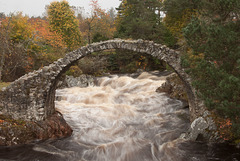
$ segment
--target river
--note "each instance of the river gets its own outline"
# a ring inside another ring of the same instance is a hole
[[[56,140],[49,140],[16,147],[0,147],[0,161],[10,161],[14,160],[21,161],[217,161],[221,160],[226,161],[240,161],[240,154],[239,150],[230,145],[220,144],[213,144],[209,145],[201,142],[193,142],[182,139],[181,137],[188,129],[190,125],[188,118],[189,116],[188,109],[184,108],[181,101],[169,98],[165,93],[158,93],[154,91],[164,82],[164,78],[156,75],[158,73],[144,73],[135,78],[126,75],[118,76],[102,77],[97,80],[97,85],[84,88],[75,87],[57,90],[56,95],[59,99],[55,103],[56,109],[62,113],[65,119],[74,131],[72,136],[68,138]]]

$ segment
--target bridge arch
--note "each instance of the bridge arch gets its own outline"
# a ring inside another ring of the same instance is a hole
[[[12,83],[0,93],[0,105],[2,113],[11,115],[14,119],[22,119],[27,120],[40,121],[45,119],[55,113],[55,94],[57,83],[61,75],[67,71],[75,62],[91,53],[105,50],[110,49],[124,49],[147,54],[151,55],[156,58],[164,61],[170,66],[171,66],[178,75],[182,80],[184,82],[189,100],[190,117],[192,121],[200,115],[200,108],[197,103],[197,98],[195,94],[194,89],[191,85],[191,79],[181,66],[180,56],[179,52],[171,49],[165,46],[166,45],[157,44],[151,41],[135,40],[129,40],[115,39],[102,42],[96,43],[91,44],[80,48],[69,53],[63,58],[60,59],[51,64],[40,69],[27,74],[21,77]]]

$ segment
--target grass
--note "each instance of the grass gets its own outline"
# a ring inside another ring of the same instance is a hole
[[[7,87],[10,83],[11,82],[0,82],[0,91],[3,87]]]

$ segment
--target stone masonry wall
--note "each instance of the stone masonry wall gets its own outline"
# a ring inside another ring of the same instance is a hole
[[[28,120],[39,121],[43,120],[55,113],[54,101],[55,99],[55,92],[58,80],[65,71],[70,67],[77,61],[90,53],[104,50],[109,49],[123,49],[149,54],[156,58],[164,61],[173,68],[178,75],[182,80],[186,88],[189,100],[189,104],[191,117],[191,120],[193,120],[199,116],[201,116],[204,107],[197,105],[200,103],[194,93],[194,90],[191,85],[191,79],[185,72],[181,66],[180,61],[180,57],[179,52],[170,49],[164,45],[158,44],[151,41],[135,40],[127,40],[116,39],[92,44],[80,48],[67,54],[64,58],[59,59],[48,66],[46,66],[41,69],[34,71],[23,76],[12,83],[8,87],[3,89],[0,93],[0,105],[1,113],[6,114],[10,114],[13,118],[18,119]]]

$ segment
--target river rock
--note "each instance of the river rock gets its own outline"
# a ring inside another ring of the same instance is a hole
[[[11,118],[7,116],[1,116],[0,121],[0,146],[9,146],[22,144],[26,144],[34,141],[41,140],[54,139],[66,137],[71,136],[72,132],[71,128],[66,122],[61,114],[57,112],[50,117],[44,120],[45,121],[40,121],[36,122],[19,120],[14,120]]]
[[[59,81],[58,86],[59,89],[65,88],[76,87],[74,86],[78,87],[82,87],[80,88],[86,87],[90,85],[94,85],[95,83],[94,84],[95,80],[95,77],[90,75],[80,75],[79,77],[75,77],[66,75],[63,79],[62,81]]]
[[[186,91],[183,83],[179,77],[174,73],[173,73],[166,77],[166,82],[161,85],[161,86],[155,91],[160,93],[162,92],[166,93],[169,97],[178,99],[182,101],[185,107],[189,106],[188,105],[188,100]]]
[[[202,138],[205,134],[205,131],[208,127],[208,123],[206,122],[204,118],[200,117],[196,119],[192,122],[191,127],[191,131],[190,136],[191,140],[196,140],[201,139],[201,136]]]
[[[219,137],[219,135],[217,131],[217,127],[216,127],[215,123],[211,117],[212,116],[206,115],[202,117],[200,117],[194,120],[191,124],[191,126],[187,137],[186,138],[191,140],[194,141],[199,141],[216,142],[224,142],[224,140],[223,139]],[[206,113],[209,113],[207,110]]]
[[[223,142],[221,138],[219,136],[216,125],[212,117],[211,116],[211,112],[207,110],[206,106],[203,111],[200,112],[204,114],[200,117],[198,117],[193,120],[192,119],[191,126],[188,132],[183,135],[185,136],[180,136],[183,138],[194,141],[198,141],[219,142]],[[157,92],[162,92],[166,93],[169,97],[181,100],[183,103],[183,107],[188,107],[188,100],[184,84],[181,80],[177,75],[178,74],[173,73],[166,77],[166,82],[161,85],[156,91]]]

